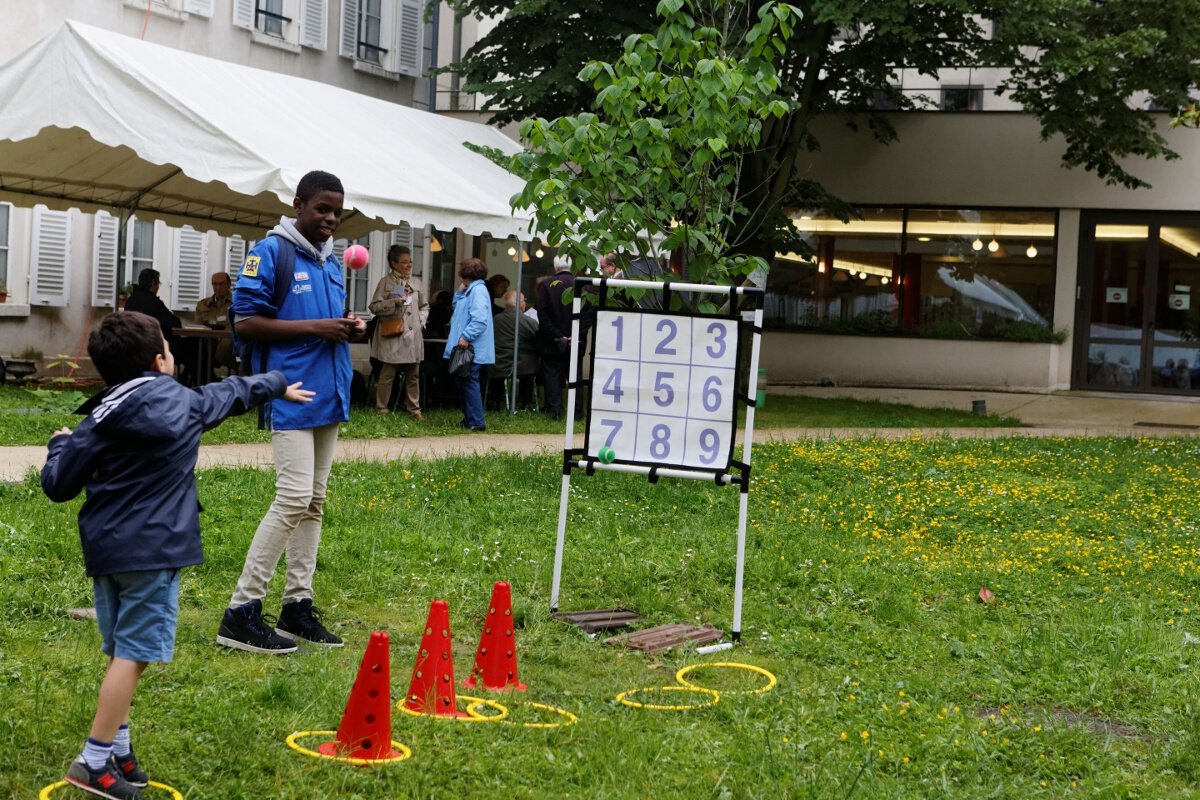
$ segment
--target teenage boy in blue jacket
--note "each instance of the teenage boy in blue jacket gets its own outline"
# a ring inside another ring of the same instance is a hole
[[[178,618],[179,569],[202,562],[197,486],[194,473],[201,434],[229,416],[276,397],[307,404],[315,393],[288,384],[279,371],[247,378],[232,377],[191,391],[174,380],[174,359],[157,320],[135,311],[108,316],[89,338],[88,352],[108,387],[79,409],[88,416],[73,430],[62,428],[50,439],[48,460],[41,473],[42,490],[55,502],[67,502],[86,489],[78,523],[87,574],[92,578],[103,652],[111,658],[100,689],[96,713],[83,752],[70,766],[65,780],[96,795],[123,800],[138,798],[148,779],[132,751],[128,723],[131,701],[139,679],[149,662],[171,662]]]
[[[326,647],[342,647],[342,640],[323,626],[321,613],[313,604],[313,581],[322,526],[324,500],[340,424],[348,421],[352,370],[348,340],[365,332],[366,323],[345,309],[346,297],[342,267],[334,253],[332,236],[340,223],[345,190],[337,176],[314,170],[300,180],[293,203],[296,219],[285,219],[251,250],[240,274],[231,309],[238,337],[254,343],[251,359],[256,370],[265,358],[266,368],[280,370],[318,392],[319,401],[303,407],[274,403],[268,409],[276,476],[276,497],[254,534],[242,572],[219,627],[216,640],[221,646],[271,655],[295,652],[296,640]],[[280,560],[286,554],[282,611],[277,620],[263,614],[263,600]],[[287,270],[277,271],[281,253],[289,254],[293,269],[287,291],[276,291]]]

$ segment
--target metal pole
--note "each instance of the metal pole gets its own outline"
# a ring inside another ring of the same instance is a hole
[[[746,529],[748,514],[748,488],[740,487],[733,617],[731,639],[737,643],[741,638],[741,623],[746,535]],[[761,342],[762,308],[756,308],[753,315],[754,326],[748,383],[748,396],[752,398],[757,397],[757,374]],[[751,462],[755,409],[755,405],[748,405],[746,411],[742,461],[749,467]]]
[[[514,310],[513,362],[511,376],[511,392],[508,398],[510,415],[515,415],[517,410],[517,392],[519,379],[518,370],[518,359],[520,335],[522,285],[524,243],[518,240],[517,245],[517,252],[516,294]]]
[[[577,293],[572,302],[572,329],[568,383],[568,406],[570,413],[566,414],[564,441],[564,461],[568,452],[573,448],[573,434],[575,394],[574,383],[577,379],[576,358],[579,334],[579,318],[581,302]],[[565,533],[570,485],[570,473],[568,470],[562,478],[555,556],[553,570],[551,600],[551,613],[556,612],[558,608],[561,572],[565,539]]]

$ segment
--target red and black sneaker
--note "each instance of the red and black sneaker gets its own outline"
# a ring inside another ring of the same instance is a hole
[[[137,758],[132,749],[127,756],[121,756],[114,753],[112,758],[119,774],[128,782],[136,787],[143,788],[147,786],[149,781],[147,773],[141,769]]]
[[[94,771],[79,757],[71,764],[65,777],[67,782],[89,793],[113,800],[140,800],[142,791],[121,776],[112,760],[100,771]]]

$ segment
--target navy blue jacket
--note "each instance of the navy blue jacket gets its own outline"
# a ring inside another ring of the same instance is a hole
[[[233,377],[192,390],[166,375],[151,372],[109,388],[79,409],[88,415],[71,434],[51,438],[48,459],[41,473],[42,490],[54,502],[70,501],[86,488],[86,497],[79,514],[79,529],[87,574],[92,577],[132,571],[178,568],[203,562],[195,470],[201,434],[227,417],[284,394],[288,385],[280,371],[248,377]]]

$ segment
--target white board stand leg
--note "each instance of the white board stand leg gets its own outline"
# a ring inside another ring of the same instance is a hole
[[[567,413],[565,414],[564,455],[573,449],[573,430],[575,411],[576,392],[574,385],[578,379],[577,358],[579,343],[579,317],[581,309],[581,301],[576,292],[572,305],[573,317],[571,343],[569,352],[568,391]],[[563,474],[561,491],[551,596],[551,613],[557,612],[558,605],[570,485],[570,473]]]
[[[749,495],[746,486],[740,487],[733,616],[731,638],[735,643],[741,640],[741,619],[743,592],[746,531]],[[754,334],[752,340],[751,355],[747,385],[749,398],[754,401],[757,396],[757,386],[758,368],[761,342],[762,310],[759,308],[754,311]],[[747,405],[746,410],[742,462],[748,466],[752,463],[752,449],[754,429],[755,405]]]

